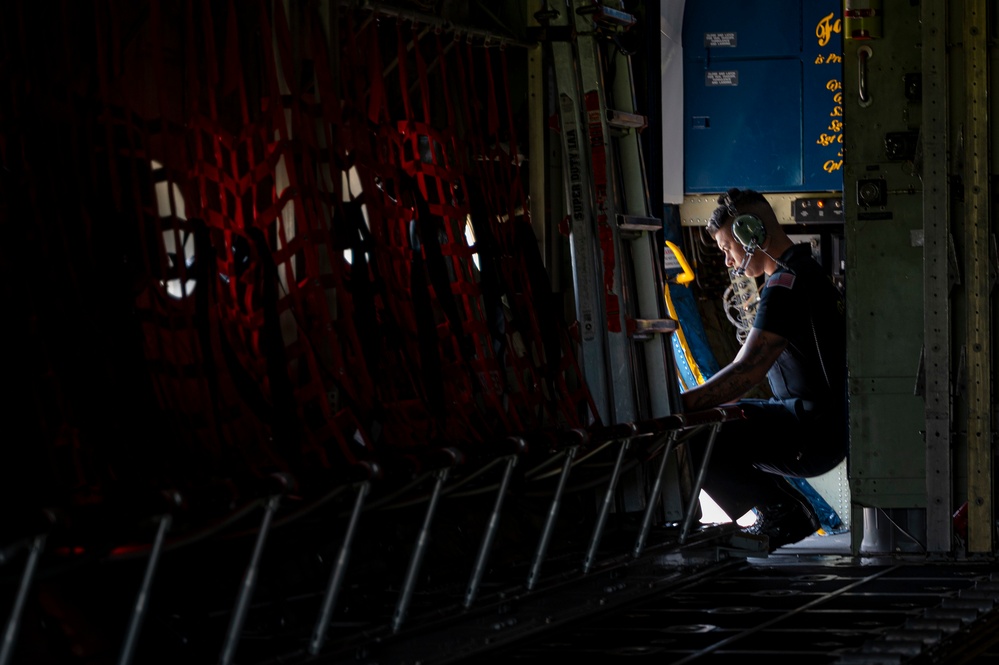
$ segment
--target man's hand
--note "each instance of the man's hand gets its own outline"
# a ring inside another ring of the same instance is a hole
[[[744,344],[732,362],[720,370],[704,383],[682,394],[683,407],[685,411],[694,411],[712,407],[739,399],[766,378],[768,371],[787,346],[787,341],[784,337],[752,327]]]

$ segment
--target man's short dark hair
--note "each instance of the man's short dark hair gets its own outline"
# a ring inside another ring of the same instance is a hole
[[[718,196],[717,201],[720,205],[714,210],[707,224],[707,230],[712,236],[726,224],[735,219],[740,212],[738,206],[762,202],[767,203],[766,198],[760,193],[751,189],[730,188],[725,193]]]

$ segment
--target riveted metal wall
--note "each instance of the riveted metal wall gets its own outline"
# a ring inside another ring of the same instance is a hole
[[[846,162],[844,168],[851,407],[851,487],[856,517],[863,513],[866,530],[854,532],[854,549],[982,554],[995,552],[994,486],[995,400],[996,221],[990,213],[995,136],[990,128],[997,111],[987,92],[994,78],[996,12],[986,0],[904,2],[846,1],[846,8],[875,9],[877,30],[863,39],[847,38],[845,77]]]
[[[921,360],[923,331],[923,223],[921,194],[926,186],[919,176],[915,154],[886,149],[889,137],[899,141],[918,132],[923,103],[905,84],[921,74],[920,7],[903,0],[888,0],[883,3],[883,31],[872,39],[845,39],[844,90],[845,153],[844,176],[848,334],[851,430],[851,491],[855,509],[854,524],[862,524],[864,509],[925,509],[926,501],[925,418],[917,384]],[[864,547],[916,551],[922,546],[897,532],[868,541]],[[855,548],[861,547],[862,529],[853,529]]]

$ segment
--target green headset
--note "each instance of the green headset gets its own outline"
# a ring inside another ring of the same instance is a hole
[[[725,194],[723,203],[729,215],[733,217],[732,230],[733,237],[743,246],[745,253],[741,264],[733,271],[738,275],[743,275],[756,250],[762,247],[767,238],[764,222],[757,216],[749,213],[740,213],[729,195]]]
[[[739,213],[731,197],[725,194],[724,204],[729,214],[734,220],[732,224],[732,234],[740,243],[749,255],[765,243],[767,235],[764,223],[758,216],[748,213]]]

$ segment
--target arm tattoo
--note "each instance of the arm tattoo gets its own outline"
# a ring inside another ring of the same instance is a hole
[[[762,381],[774,360],[786,346],[786,340],[764,336],[756,338],[754,348],[746,349],[747,353],[740,356],[713,376],[707,382],[688,392],[684,398],[685,408],[692,410],[708,408],[738,399]]]

